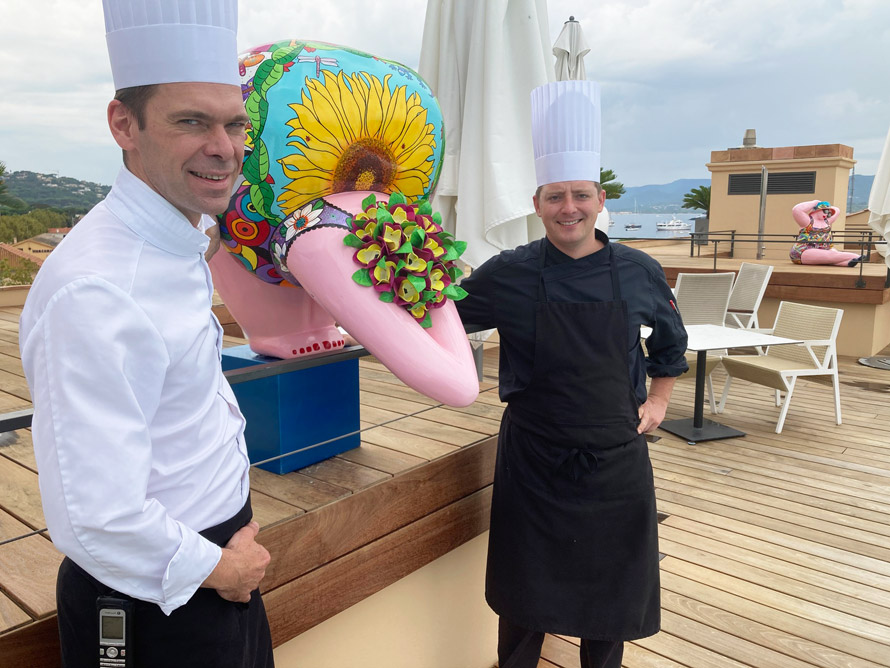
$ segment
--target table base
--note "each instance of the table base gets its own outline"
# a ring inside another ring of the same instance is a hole
[[[669,420],[661,423],[660,428],[681,437],[691,444],[702,441],[723,439],[744,436],[746,433],[708,419],[703,419],[701,427],[694,427],[694,418],[685,418],[683,419]]]

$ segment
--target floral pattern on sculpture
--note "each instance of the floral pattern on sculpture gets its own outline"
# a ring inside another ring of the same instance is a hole
[[[249,188],[241,186],[231,200],[229,210],[219,218],[222,245],[240,260],[243,266],[267,282],[278,283],[283,279],[275,265],[271,248],[272,230],[268,222],[255,208],[250,199]]]
[[[458,300],[466,296],[466,291],[453,283],[462,273],[455,262],[466,248],[466,243],[455,239],[441,228],[441,219],[438,213],[434,214],[428,201],[418,201],[409,204],[401,193],[393,193],[387,202],[379,202],[373,194],[363,201],[363,211],[350,219],[351,232],[344,237],[344,243],[357,249],[352,258],[362,267],[352,275],[356,283],[374,288],[379,294],[379,300],[402,306],[424,327],[432,326],[429,311],[442,306],[447,298]]]

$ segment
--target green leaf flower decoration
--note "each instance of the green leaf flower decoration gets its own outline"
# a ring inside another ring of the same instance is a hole
[[[428,200],[409,202],[402,193],[391,193],[387,201],[378,201],[373,193],[363,200],[361,212],[349,219],[350,231],[344,236],[344,244],[356,249],[353,260],[363,268],[352,274],[356,283],[376,289],[380,300],[402,306],[425,328],[432,327],[431,310],[441,307],[447,299],[460,300],[468,294],[453,282],[463,273],[454,263],[466,250],[466,242],[458,241],[442,229],[440,213],[433,211]]]

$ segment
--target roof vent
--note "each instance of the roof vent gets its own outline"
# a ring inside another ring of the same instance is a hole
[[[743,148],[756,148],[756,129],[747,129],[744,136],[743,143]]]

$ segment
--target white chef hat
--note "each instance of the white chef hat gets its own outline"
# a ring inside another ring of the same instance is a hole
[[[600,89],[598,83],[586,80],[569,80],[550,83],[534,89],[531,93],[531,117],[537,186],[558,182],[582,180],[600,182],[601,126]]]
[[[107,42],[115,89],[152,84],[179,82],[201,82],[240,85],[236,40],[237,18],[237,0],[103,0]]]

